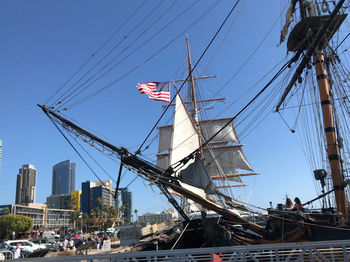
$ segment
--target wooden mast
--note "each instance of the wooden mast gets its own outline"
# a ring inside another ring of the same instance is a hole
[[[300,7],[300,12],[301,20],[294,28],[290,34],[287,45],[289,51],[300,52],[307,50],[305,55],[298,67],[275,110],[278,111],[284,100],[294,84],[296,80],[300,75],[312,56],[313,56],[316,71],[320,97],[323,122],[327,146],[326,147],[331,173],[337,209],[340,212],[344,215],[345,221],[348,221],[348,213],[347,202],[344,190],[344,186],[343,173],[335,129],[333,113],[330,98],[330,92],[328,84],[327,73],[324,61],[323,49],[328,45],[328,41],[339,28],[346,16],[345,14],[338,14],[345,0],[339,1],[332,12],[329,16],[314,16],[311,8],[305,8],[307,4],[310,7],[313,3],[303,0],[298,0]],[[309,18],[307,15],[307,9],[309,12]]]
[[[191,86],[191,95],[193,106],[192,116],[197,126],[198,124],[198,112],[196,103],[195,92],[195,85],[194,81],[193,70],[191,60],[190,50],[188,37],[186,36],[187,55],[188,57],[188,67],[190,76]],[[198,129],[198,126],[197,127]]]
[[[327,73],[325,65],[323,52],[322,51],[314,55],[314,63],[315,63],[317,79],[319,90],[323,120],[325,134],[327,143],[326,147],[331,171],[333,186],[335,190],[335,198],[338,211],[342,212],[344,216],[346,221],[348,220],[348,211],[346,198],[343,185],[344,182],[343,177],[343,173],[339,151],[339,148],[335,131],[334,120],[331,102],[330,99],[330,92],[328,84]]]
[[[198,112],[196,99],[195,92],[195,87],[193,71],[191,60],[190,50],[188,37],[186,36],[187,55],[188,57],[188,65],[190,77],[191,85],[191,97],[193,105],[192,114],[192,116],[195,126],[197,129],[199,136],[198,134],[199,143],[200,147],[202,145],[201,132],[199,125]],[[200,153],[203,154],[203,150],[201,150]]]

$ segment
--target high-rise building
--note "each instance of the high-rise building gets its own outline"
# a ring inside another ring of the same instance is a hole
[[[112,186],[112,182],[109,180],[105,181],[92,182],[88,181],[82,183],[82,191],[80,201],[81,201],[80,206],[82,213],[90,213],[92,209],[96,208],[101,209],[102,206],[98,199],[102,199],[103,205],[111,206],[115,207],[115,203],[114,196],[115,190]]]
[[[19,173],[17,176],[16,197],[16,204],[22,204],[35,203],[36,181],[36,170],[34,166],[29,164],[21,166],[23,167],[19,169]]]
[[[70,194],[71,192],[75,190],[76,176],[76,165],[75,163],[71,163],[70,160],[66,160],[59,163],[53,166],[52,177],[52,195]]]
[[[117,196],[117,200],[116,207],[118,208],[122,208],[124,205],[124,210],[122,216],[125,222],[131,222],[132,210],[132,193],[128,191],[128,190],[127,186],[126,188],[119,188]]]

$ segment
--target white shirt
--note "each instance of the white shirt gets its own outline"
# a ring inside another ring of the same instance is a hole
[[[66,238],[63,242],[63,247],[66,248],[68,244],[68,240]]]
[[[15,248],[14,251],[14,259],[16,259],[20,258],[21,251],[19,247],[17,248]]]

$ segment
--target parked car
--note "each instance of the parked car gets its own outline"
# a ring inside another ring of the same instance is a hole
[[[42,236],[44,237],[42,238],[51,239],[56,239],[60,237],[57,233],[56,235],[53,231],[45,231]]]
[[[21,245],[20,250],[21,248],[21,253],[23,249],[24,252],[33,252],[41,249],[39,245],[33,243],[27,240],[9,240],[4,242],[4,243],[8,244],[14,248],[15,248],[17,243],[20,243]]]
[[[84,237],[80,234],[74,234],[70,237],[75,238],[82,238]]]
[[[0,242],[0,251],[12,251],[13,247],[8,244],[4,242]]]
[[[56,251],[55,244],[55,242],[51,240],[47,239],[39,239],[41,240],[36,240],[30,241],[33,243],[39,245],[41,249],[48,249],[50,251]]]
[[[106,232],[101,231],[100,233],[99,231],[98,235],[97,233],[98,237],[108,236],[110,235]]]
[[[13,254],[15,247],[12,246],[4,242],[0,242],[0,252],[2,252],[6,260],[12,259],[13,258]],[[30,252],[23,248],[20,248],[21,252],[21,256],[26,257]],[[10,251],[11,253],[11,254],[9,253]],[[0,261],[2,261],[1,258]]]

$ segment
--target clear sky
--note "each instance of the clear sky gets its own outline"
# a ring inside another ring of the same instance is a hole
[[[122,42],[114,51],[114,56],[127,48],[113,63],[119,63],[110,73],[90,87],[80,98],[111,83],[116,82],[98,95],[64,113],[84,126],[92,129],[112,143],[136,150],[160,115],[162,102],[153,101],[138,93],[136,82],[167,81],[185,76],[186,55],[185,36],[189,37],[192,57],[195,63],[236,1],[171,1],[149,0],[141,7],[143,0],[125,1],[103,0],[52,1],[38,0],[2,0],[0,11],[0,137],[3,141],[3,157],[0,175],[0,204],[10,204],[15,202],[16,176],[22,164],[33,164],[37,170],[36,202],[43,203],[51,193],[52,179],[52,165],[68,159],[77,163],[77,189],[81,189],[81,183],[87,180],[96,181],[95,177],[43,113],[36,105],[44,103],[124,22],[133,12],[138,11],[113,37],[106,47],[94,57],[100,57],[117,43]],[[216,74],[216,79],[200,81],[203,94],[213,94],[225,84],[242,66],[275,23],[265,40],[248,63],[218,95],[229,98],[222,108],[227,106],[281,60],[286,56],[285,44],[278,46],[279,34],[284,22],[284,11],[288,1],[284,0],[247,1],[241,0],[232,16],[198,66],[196,73],[200,75]],[[312,174],[296,141],[278,115],[271,112],[275,103],[271,103],[269,113],[262,123],[242,139],[245,153],[254,171],[259,172],[259,176],[245,178],[244,183],[249,185],[238,192],[240,199],[261,207],[268,207],[271,200],[275,204],[284,201],[286,193],[293,198],[298,195],[303,201],[316,197]],[[156,190],[150,187],[139,177],[129,187],[133,195],[133,209],[138,209],[139,213],[161,211],[170,205]],[[265,79],[254,90],[219,117],[232,117],[269,79]],[[116,179],[119,164],[97,155],[98,161],[108,173]],[[155,159],[157,143],[153,142],[150,148],[144,155],[148,159]],[[126,173],[121,182],[121,187],[125,186],[136,176],[132,173]],[[158,35],[152,36],[176,16],[181,16]],[[103,179],[109,179],[103,171],[94,165],[97,174]],[[143,22],[133,31],[134,27],[148,14],[148,19]],[[92,64],[81,71],[86,73]],[[155,7],[159,7],[153,14],[149,14]],[[213,117],[220,112],[209,112]]]

